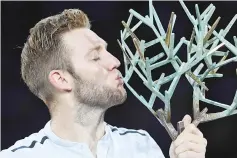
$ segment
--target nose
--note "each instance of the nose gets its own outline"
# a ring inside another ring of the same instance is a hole
[[[109,71],[113,71],[111,70],[118,68],[121,64],[119,60],[114,56],[110,53],[109,52],[105,53],[107,54],[105,58],[106,62],[106,66]]]

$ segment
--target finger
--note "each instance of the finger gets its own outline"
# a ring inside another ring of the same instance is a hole
[[[206,152],[206,146],[203,144],[198,144],[191,142],[185,142],[181,144],[176,148],[175,149],[175,153],[178,155],[183,152],[189,151],[193,151],[199,153]]]
[[[178,155],[176,156],[179,158],[198,158],[205,157],[205,153],[198,153],[191,151],[188,151],[181,153]]]
[[[184,133],[192,133],[198,136],[203,137],[203,133],[193,124],[190,124],[185,128]]]
[[[187,133],[183,134],[184,133],[180,134],[174,142],[174,146],[177,147],[180,145],[185,142],[190,142],[198,144],[202,144],[206,146],[207,144],[207,140],[204,138],[191,133]]]
[[[184,122],[184,127],[186,127],[190,124],[192,120],[190,116],[189,115],[185,115],[182,121]]]

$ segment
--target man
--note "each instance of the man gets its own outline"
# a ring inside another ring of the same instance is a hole
[[[106,50],[107,43],[96,34],[90,30],[90,23],[87,15],[80,10],[74,9],[69,9],[57,15],[49,17],[40,21],[30,30],[30,34],[23,49],[21,59],[21,71],[22,77],[29,89],[46,104],[50,112],[51,119],[42,130],[23,139],[18,141],[8,149],[1,151],[0,157],[25,158],[63,158],[67,157],[74,158],[91,158],[95,157],[100,158],[164,158],[163,154],[159,147],[147,132],[143,130],[136,130],[114,127],[104,122],[104,114],[108,108],[121,104],[126,100],[127,95],[123,86],[123,82],[119,75],[118,68],[121,62]],[[171,145],[170,150],[170,158],[204,158],[206,149],[207,142],[202,133],[192,124],[190,116],[185,116],[184,120],[186,128]]]

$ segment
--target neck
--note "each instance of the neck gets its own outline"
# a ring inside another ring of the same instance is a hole
[[[105,126],[104,117],[105,109],[102,109],[94,106],[94,107],[87,105],[81,104],[74,106],[56,105],[57,108],[52,111],[54,112],[51,112],[52,119],[51,120],[51,127],[53,132],[58,136],[63,139],[69,140],[70,141],[84,143],[88,144],[93,153],[95,153],[96,149],[97,142],[102,138],[105,133]]]

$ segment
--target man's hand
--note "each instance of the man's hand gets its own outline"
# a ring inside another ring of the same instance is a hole
[[[202,132],[196,127],[192,124],[191,123],[191,117],[188,115],[186,115],[183,119],[185,128],[183,132],[178,136],[176,140],[172,142],[170,148],[169,152],[170,158],[205,158],[206,149],[207,143],[207,141],[203,136]]]

